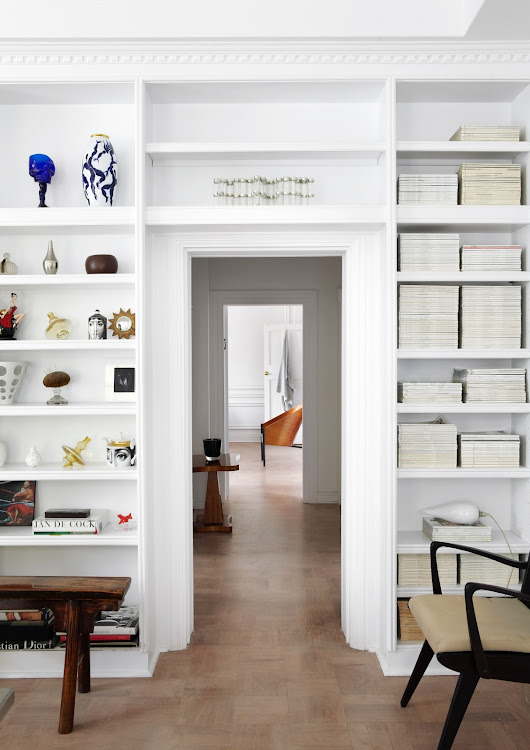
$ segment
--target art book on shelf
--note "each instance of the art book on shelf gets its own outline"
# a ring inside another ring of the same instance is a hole
[[[90,509],[62,508],[58,508],[54,509],[50,509],[45,511],[44,516],[46,519],[51,518],[60,519],[83,518],[88,518],[91,512]]]
[[[33,520],[32,525],[32,530],[33,534],[46,534],[50,535],[61,534],[99,534],[108,523],[108,510],[93,510],[87,518],[71,518],[67,517],[61,518],[39,517]]]
[[[8,619],[0,621],[0,648],[6,649],[10,647],[21,648],[38,648],[38,646],[28,645],[34,642],[46,644],[49,641],[55,639],[54,626],[54,616],[52,611],[48,609],[44,609],[37,613],[40,619]],[[22,612],[17,614],[26,615],[35,613]],[[9,612],[8,615],[14,615],[14,612]],[[53,646],[42,646],[45,648]]]
[[[0,628],[7,623],[23,623],[28,621],[33,622],[43,621],[50,617],[51,610],[44,608],[39,609],[15,610],[0,609]]]
[[[0,650],[43,650],[54,649],[58,643],[58,639],[55,635],[45,640],[31,639],[25,639],[15,642],[0,640]]]
[[[423,519],[423,532],[433,541],[491,541],[491,528],[479,521],[471,524],[460,524],[435,517],[424,516]]]
[[[102,611],[96,620],[94,628],[94,634],[105,634],[116,635],[120,634],[127,635],[133,635],[138,632],[139,620],[139,610],[137,605],[124,605],[117,611]]]

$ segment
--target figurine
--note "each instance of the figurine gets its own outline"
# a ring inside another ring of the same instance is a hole
[[[98,133],[92,135],[87,151],[83,158],[82,171],[82,180],[85,196],[90,206],[112,206],[114,190],[117,183],[117,165],[113,148],[108,135]]]
[[[135,530],[137,526],[137,522],[133,518],[132,513],[129,513],[126,515],[118,513],[116,514],[119,521],[118,523],[114,522],[113,525],[114,529],[121,532],[126,532]]]
[[[15,275],[18,271],[18,267],[14,262],[10,260],[10,253],[4,253],[2,261],[0,261],[0,274],[5,275]]]
[[[89,340],[98,340],[107,339],[107,318],[100,313],[99,309],[96,309],[94,313],[88,318],[88,336]]]
[[[43,380],[44,387],[53,388],[54,392],[54,396],[49,400],[47,402],[48,405],[67,405],[69,402],[60,395],[60,388],[66,386],[70,381],[70,375],[61,371],[55,371],[50,373],[48,373]]]
[[[55,166],[53,160],[45,154],[34,154],[29,157],[29,173],[39,185],[39,196],[40,202],[38,207],[47,207],[45,203],[45,198],[47,187],[55,173]]]
[[[124,440],[122,435],[121,441],[114,440],[110,441],[104,438],[107,442],[107,461],[108,465],[116,469],[128,469],[134,467],[136,460],[136,442],[134,438],[131,440]]]
[[[129,513],[129,514],[125,516],[123,515],[118,513],[117,516],[120,520],[119,519],[119,524],[125,523],[125,524],[132,520],[132,513]]]
[[[48,246],[48,250],[46,255],[43,261],[43,269],[47,275],[52,275],[57,273],[58,267],[58,261],[55,255],[53,247],[53,243],[50,239]]]
[[[72,329],[72,322],[68,319],[57,318],[53,312],[48,313],[49,324],[45,332],[46,338],[56,340],[62,340],[67,339]]]
[[[25,459],[26,465],[31,468],[35,468],[39,465],[41,461],[41,457],[37,450],[35,446],[32,446],[29,451]]]
[[[76,463],[83,466],[85,463],[81,455],[81,453],[87,446],[91,439],[87,436],[84,440],[78,442],[75,448],[63,445],[62,448],[65,453],[63,460],[63,467],[67,468],[72,466]]]
[[[17,309],[16,305],[17,297],[17,293],[11,293],[11,300],[8,308],[0,311],[0,339],[14,339],[14,335],[18,326],[25,316],[24,313],[14,313]]]

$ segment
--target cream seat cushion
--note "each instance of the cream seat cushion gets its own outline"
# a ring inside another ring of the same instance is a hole
[[[435,653],[466,651],[471,651],[466,614],[464,596],[452,595],[423,595],[410,598],[409,607],[430,646]],[[482,644],[485,651],[504,651],[530,653],[530,610],[520,600],[501,597],[488,598],[474,595],[473,601]]]

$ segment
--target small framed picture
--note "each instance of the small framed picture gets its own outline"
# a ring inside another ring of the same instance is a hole
[[[107,363],[105,373],[105,401],[111,401],[131,402],[136,401],[136,368],[134,362],[121,361],[117,362]]]

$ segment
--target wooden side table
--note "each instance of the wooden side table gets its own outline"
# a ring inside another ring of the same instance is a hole
[[[204,455],[193,455],[193,473],[208,472],[204,515],[199,515],[193,529],[198,532],[219,532],[232,533],[231,517],[224,515],[221,497],[219,489],[218,472],[223,471],[239,471],[239,454],[222,454],[216,461],[207,461]]]

